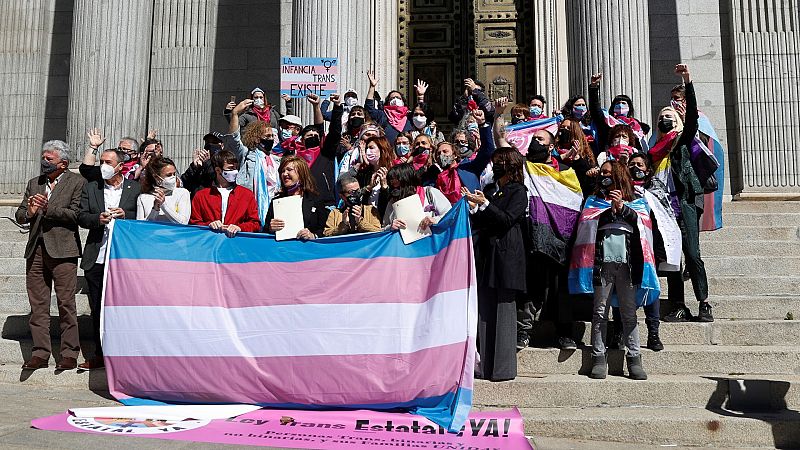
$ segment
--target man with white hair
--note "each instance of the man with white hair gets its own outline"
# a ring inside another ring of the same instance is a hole
[[[51,354],[50,318],[51,290],[55,290],[58,306],[61,336],[60,358],[55,370],[75,370],[80,347],[75,296],[77,285],[77,261],[82,254],[77,219],[80,209],[81,195],[86,180],[67,169],[71,158],[68,144],[57,139],[43,143],[41,159],[41,175],[29,180],[24,197],[16,212],[17,223],[30,223],[30,231],[25,253],[26,263],[26,284],[31,310],[29,322],[33,341],[32,356],[22,367],[28,371],[48,367]]]

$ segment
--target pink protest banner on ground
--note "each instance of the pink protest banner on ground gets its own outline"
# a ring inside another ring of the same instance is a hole
[[[332,94],[337,92],[339,75],[338,58],[317,58],[281,57],[281,95],[285,94],[293,98],[303,98],[310,94],[314,94],[324,98],[328,98]]]
[[[228,419],[210,420],[187,420],[177,421],[149,419],[80,418],[67,413],[33,420],[30,425],[41,430],[141,437],[182,441],[264,446],[273,446],[290,448],[361,449],[400,447],[423,449],[465,449],[470,448],[493,449],[533,449],[525,436],[519,411],[515,409],[506,411],[473,412],[459,433],[449,433],[442,427],[421,416],[360,410],[356,411],[312,411],[263,409]]]
[[[30,424],[37,429],[53,431],[81,432],[93,434],[129,436],[184,441],[310,449],[371,449],[392,447],[426,449],[533,449],[524,434],[522,418],[518,410],[473,412],[460,433],[447,433],[445,429],[422,417],[409,414],[385,413],[364,410],[350,411],[325,411],[271,410],[263,409],[228,419],[169,421],[153,419],[138,420],[106,418],[79,418],[67,413],[33,420]]]

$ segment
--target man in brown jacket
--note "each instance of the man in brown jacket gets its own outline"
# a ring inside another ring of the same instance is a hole
[[[77,220],[82,192],[85,182],[82,177],[67,170],[70,160],[69,146],[64,142],[57,139],[45,143],[42,148],[41,175],[29,180],[25,196],[16,212],[17,223],[30,223],[30,232],[25,254],[26,260],[26,284],[31,308],[30,325],[33,342],[32,357],[23,365],[23,369],[33,370],[47,367],[51,353],[50,316],[51,290],[55,289],[58,307],[61,333],[60,359],[55,370],[70,370],[76,368],[80,347],[75,298],[77,283],[77,260],[82,255]]]

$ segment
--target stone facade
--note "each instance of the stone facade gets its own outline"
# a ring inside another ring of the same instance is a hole
[[[279,102],[279,56],[339,56],[342,61],[341,89],[355,88],[363,98],[367,90],[366,69],[375,68],[380,79],[379,91],[384,93],[395,86],[410,92],[414,80],[401,63],[409,26],[403,14],[413,5],[441,10],[465,6],[445,0],[418,2],[414,0],[323,1],[305,0],[137,0],[118,5],[106,0],[13,0],[0,4],[0,79],[3,83],[0,129],[6,137],[0,141],[0,196],[18,199],[26,179],[36,174],[39,143],[51,139],[66,139],[74,148],[78,161],[85,150],[85,130],[94,126],[103,129],[109,147],[126,134],[142,136],[151,128],[159,128],[167,152],[183,169],[205,131],[228,129],[221,112],[231,95],[243,100],[254,86],[262,86],[271,102]],[[574,93],[585,93],[589,73],[605,71],[603,98],[607,102],[612,94],[624,92],[635,97],[639,117],[650,124],[659,107],[669,102],[669,90],[678,80],[671,70],[678,61],[690,64],[702,111],[712,120],[727,150],[726,192],[800,192],[799,156],[792,147],[800,101],[797,85],[800,45],[798,0],[647,0],[535,0],[520,10],[503,15],[460,13],[459,41],[477,45],[474,35],[487,26],[506,27],[503,17],[527,17],[518,30],[534,37],[524,49],[525,66],[525,90],[544,94],[554,107]],[[480,71],[480,55],[467,51],[465,66]],[[495,8],[510,8],[516,3],[500,0]],[[489,57],[492,49],[480,49]],[[310,119],[306,107],[300,113]]]

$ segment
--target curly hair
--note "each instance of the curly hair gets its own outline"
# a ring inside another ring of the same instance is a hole
[[[266,122],[258,120],[250,123],[242,130],[242,143],[249,149],[255,149],[260,142],[262,137],[269,127],[269,126]]]

